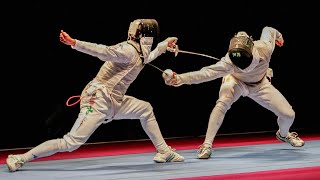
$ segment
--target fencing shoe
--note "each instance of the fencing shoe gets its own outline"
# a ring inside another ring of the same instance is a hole
[[[290,144],[294,147],[300,147],[304,146],[305,142],[303,140],[299,138],[297,133],[295,132],[289,132],[287,136],[285,137],[281,137],[279,129],[276,133],[276,138],[281,141],[286,142]]]
[[[198,153],[197,155],[199,159],[206,159],[210,158],[210,157],[212,153],[212,147],[206,146],[203,144],[201,145],[200,145],[198,150],[197,153]]]
[[[165,152],[159,152],[159,150],[153,160],[158,163],[173,162],[182,162],[184,161],[184,157],[175,152],[175,149],[174,149],[169,146],[169,150]]]
[[[6,160],[7,166],[10,172],[13,172],[17,170],[23,166],[25,162],[24,163],[23,159],[21,155],[9,155]]]

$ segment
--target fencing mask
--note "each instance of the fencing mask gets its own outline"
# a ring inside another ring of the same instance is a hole
[[[239,31],[230,41],[229,47],[228,51],[229,57],[233,64],[240,68],[242,70],[244,70],[250,67],[252,67],[253,56],[252,53],[253,46],[254,44],[252,38],[248,36],[246,32],[242,31]]]
[[[159,42],[159,29],[158,22],[154,19],[137,19],[130,23],[130,24],[128,32],[128,38],[130,38],[140,43],[141,49],[144,57],[146,61],[151,51],[155,49],[155,48]]]

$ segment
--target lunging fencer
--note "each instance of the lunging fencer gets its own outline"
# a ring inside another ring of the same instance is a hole
[[[74,151],[84,144],[99,126],[103,123],[108,123],[113,120],[126,119],[139,119],[144,130],[154,145],[157,152],[153,160],[158,163],[171,162],[179,162],[184,161],[184,157],[176,153],[174,149],[167,145],[162,135],[154,114],[152,105],[147,102],[125,94],[127,90],[137,77],[145,65],[156,59],[157,57],[166,52],[167,48],[172,46],[177,41],[177,37],[170,37],[159,43],[159,29],[158,22],[154,19],[137,19],[130,23],[127,40],[111,46],[87,42],[72,38],[65,32],[61,30],[60,37],[60,41],[65,44],[78,51],[95,57],[105,62],[101,67],[95,78],[86,85],[81,94],[80,111],[76,120],[70,131],[61,138],[49,140],[42,143],[23,154],[9,155],[6,161],[9,171],[13,172],[19,169],[26,163],[35,159],[52,155],[59,152]]]
[[[295,112],[284,96],[271,84],[271,78],[273,75],[272,70],[269,66],[270,60],[276,45],[282,47],[284,43],[283,35],[277,29],[267,26],[263,28],[260,39],[254,41],[246,32],[242,31],[238,32],[230,41],[228,51],[224,57],[215,64],[204,67],[199,70],[178,74],[170,69],[165,70],[166,74],[162,74],[166,84],[172,86],[177,87],[185,84],[189,85],[207,82],[219,78],[223,78],[219,93],[219,97],[210,115],[206,135],[203,144],[199,146],[197,157],[200,159],[207,159],[211,157],[213,144],[214,139],[222,123],[227,112],[233,103],[237,101],[241,96],[250,98],[276,115],[279,128],[276,134],[276,138],[281,141],[286,142],[295,147],[301,147],[305,144],[303,140],[299,138],[297,132],[289,132],[295,118]],[[178,49],[168,48],[173,52],[178,53]]]

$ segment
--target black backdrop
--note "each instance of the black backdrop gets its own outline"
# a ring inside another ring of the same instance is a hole
[[[161,41],[171,35],[179,38],[178,42],[180,49],[202,53],[219,58],[224,55],[228,47],[230,38],[239,30],[243,30],[252,35],[254,39],[259,39],[263,26],[271,26],[277,28],[284,35],[285,43],[282,48],[276,48],[271,61],[274,72],[273,84],[284,94],[296,112],[296,120],[291,129],[320,131],[317,125],[317,81],[317,52],[315,47],[317,46],[316,12],[311,4],[265,3],[258,1],[220,2],[198,1],[187,2],[169,1],[101,2],[78,2],[70,3],[58,2],[52,3],[15,4],[7,7],[9,13],[3,15],[2,62],[3,76],[2,90],[3,94],[0,148],[12,148],[31,147],[51,138],[59,138],[69,131],[78,114],[79,106],[66,107],[65,102],[70,96],[79,95],[84,87],[96,74],[103,62],[96,58],[73,50],[59,42],[59,31],[64,30],[74,38],[86,41],[112,45],[127,39],[127,32],[130,22],[138,18],[154,18],[158,20],[160,27]],[[164,137],[200,136],[205,134],[209,116],[217,98],[221,79],[192,86],[185,85],[177,88],[166,86],[161,76],[161,72],[151,66],[147,65],[126,93],[151,103]],[[227,113],[219,134],[277,130],[276,116],[247,98],[240,98]],[[89,142],[141,139],[147,138],[138,120],[122,120],[103,125],[90,137]],[[168,51],[151,63],[162,69],[170,68],[179,73],[200,69],[201,67],[215,63],[215,60],[194,55],[180,54],[176,57]]]

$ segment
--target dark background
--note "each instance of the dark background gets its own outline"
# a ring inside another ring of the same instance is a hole
[[[275,49],[270,65],[274,72],[273,84],[279,89],[291,104],[296,112],[296,120],[291,128],[300,132],[313,131],[320,132],[317,115],[318,83],[317,66],[319,59],[317,50],[319,39],[317,12],[312,4],[256,1],[216,1],[146,1],[124,2],[104,1],[68,2],[17,4],[6,6],[8,12],[3,15],[2,28],[2,76],[4,80],[2,84],[2,115],[0,141],[0,148],[13,148],[32,147],[48,139],[61,137],[69,131],[79,112],[79,105],[68,107],[64,104],[70,96],[79,95],[86,84],[95,76],[103,62],[96,58],[76,51],[59,42],[59,33],[62,29],[76,39],[108,45],[113,45],[127,39],[127,32],[130,22],[139,18],[155,18],[160,24],[161,41],[170,36],[178,37],[179,49],[201,53],[220,58],[226,53],[230,38],[238,31],[243,30],[252,35],[254,39],[259,39],[263,26],[271,26],[279,30],[283,35],[285,42],[284,47]],[[221,79],[196,85],[184,85],[178,88],[166,86],[161,76],[161,72],[151,66],[146,66],[137,79],[130,87],[126,94],[148,101],[152,104],[161,130],[165,138],[189,136],[195,137],[205,135],[209,116],[218,96]],[[276,121],[277,117],[248,98],[240,98],[228,112],[218,134],[239,133],[262,131],[276,131],[278,127]],[[148,139],[138,120],[121,120],[100,126],[88,141],[92,142],[123,140]],[[164,70],[168,68],[180,73],[196,70],[216,62],[215,60],[194,55],[180,54],[176,57],[171,53],[167,52],[151,63]]]

